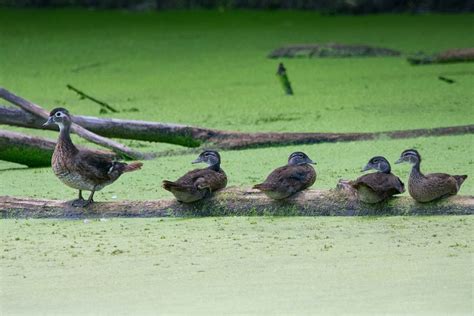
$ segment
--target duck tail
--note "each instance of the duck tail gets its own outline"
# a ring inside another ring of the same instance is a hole
[[[130,172],[138,170],[143,166],[143,163],[139,162],[133,162],[124,166],[123,172]]]
[[[469,176],[465,175],[455,175],[454,177],[456,180],[459,187],[460,187],[467,178]]]
[[[176,187],[176,184],[174,182],[166,180],[163,180],[162,185],[163,188],[168,191],[171,191],[171,189]]]
[[[253,186],[253,189],[257,189],[261,191],[269,190],[270,189],[268,185],[264,183],[259,183],[261,184],[257,184]]]

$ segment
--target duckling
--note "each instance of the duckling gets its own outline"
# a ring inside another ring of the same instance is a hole
[[[296,193],[308,188],[313,185],[316,180],[316,173],[314,169],[310,164],[315,164],[304,152],[294,152],[289,156],[287,165],[275,169],[266,179],[263,183],[255,185],[253,188],[261,191],[269,197],[278,200],[288,198]]]
[[[135,162],[128,164],[121,162],[115,161],[109,158],[87,150],[79,150],[73,143],[70,136],[70,129],[72,122],[71,117],[67,109],[63,108],[56,108],[51,111],[47,122],[43,126],[54,124],[58,125],[60,130],[59,137],[52,158],[52,168],[54,173],[63,183],[72,188],[79,190],[79,195],[77,200],[73,201],[73,206],[80,206],[85,207],[93,202],[94,193],[117,180],[123,173],[137,170],[142,167],[142,162]],[[85,190],[92,192],[86,202],[81,194]]]
[[[210,166],[206,168],[192,170],[187,173],[174,182],[166,180],[163,181],[162,187],[166,190],[172,192],[178,201],[186,203],[191,203],[202,199],[210,195],[213,192],[225,188],[227,184],[227,177],[224,171],[220,168],[221,158],[217,151],[205,150],[192,163],[206,163]]]
[[[349,181],[349,185],[356,189],[359,199],[363,202],[372,204],[380,202],[385,200],[396,194],[402,193],[405,191],[404,184],[399,178],[391,173],[391,167],[389,162],[383,156],[376,156],[371,158],[367,164],[360,172],[364,172],[373,169],[377,170],[377,172],[366,174],[353,181]]]
[[[451,195],[456,195],[465,179],[467,178],[467,175],[452,175],[441,173],[434,173],[425,175],[420,171],[421,155],[414,149],[409,149],[402,152],[400,159],[395,162],[396,164],[406,162],[412,164],[412,168],[409,179],[408,187],[409,193],[412,197],[414,199],[419,202],[428,202],[447,197]]]

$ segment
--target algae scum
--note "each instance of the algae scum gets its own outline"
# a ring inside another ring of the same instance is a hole
[[[433,15],[323,16],[308,12],[215,12],[211,11],[144,13],[61,10],[0,10],[0,85],[48,109],[63,105],[74,114],[99,116],[99,106],[87,100],[81,100],[65,86],[69,83],[121,110],[135,108],[139,111],[116,113],[113,117],[178,123],[238,131],[366,132],[472,124],[474,120],[474,63],[412,67],[402,57],[313,59],[301,58],[283,60],[296,95],[287,98],[274,75],[279,61],[265,58],[273,49],[288,44],[331,42],[374,45],[412,53],[422,50],[429,53],[456,47],[472,47],[473,15]],[[181,314],[328,314],[333,313],[472,314],[473,217],[345,218],[286,218],[110,219],[102,221],[0,220],[0,314],[121,314],[169,313]],[[318,163],[316,188],[332,189],[340,178],[351,179],[360,175],[360,168],[374,155],[384,155],[392,163],[404,149],[416,147],[423,156],[422,171],[470,175],[459,194],[474,194],[474,148],[472,135],[279,147],[222,152],[223,168],[229,176],[229,185],[249,187],[263,180],[272,169],[285,163],[290,152],[302,150]],[[161,179],[174,180],[191,168],[196,153],[148,160],[141,171],[127,174],[95,196],[98,201],[171,198],[160,186]],[[0,162],[0,194],[41,198],[72,199],[78,193],[60,183],[49,168],[27,169],[20,165]],[[173,145],[121,140],[125,144],[144,151],[183,150]],[[56,139],[55,132],[1,126],[7,129]],[[395,164],[392,171],[406,182],[410,167]],[[456,81],[451,85],[438,79],[439,75]],[[83,140],[73,136],[75,143],[86,144]]]
[[[455,47],[469,47],[474,29],[471,15],[442,15],[324,16],[309,12],[226,12],[204,11],[143,13],[67,10],[0,10],[0,37],[4,44],[0,52],[0,85],[48,109],[58,106],[66,107],[74,114],[101,116],[99,105],[81,98],[65,87],[70,84],[114,106],[122,112],[102,116],[187,124],[219,129],[258,132],[272,131],[309,132],[368,132],[472,124],[474,120],[474,63],[467,63],[413,67],[402,57],[308,59],[298,58],[284,60],[295,94],[291,97],[285,96],[275,75],[279,60],[266,58],[270,51],[285,44],[322,42],[359,43],[396,49],[406,54],[422,50],[428,53]],[[302,150],[318,163],[316,188],[333,188],[339,178],[350,179],[359,176],[361,167],[374,155],[384,155],[392,163],[404,149],[415,147],[423,155],[423,171],[470,175],[459,194],[474,194],[474,148],[472,135],[283,147],[222,152],[223,168],[229,176],[229,185],[250,186],[263,180],[273,168],[283,165],[291,151]],[[142,171],[125,175],[115,183],[97,194],[96,200],[172,198],[159,186],[162,179],[174,180],[191,168],[195,153],[183,156],[163,157],[146,162]],[[0,194],[44,198],[72,199],[77,193],[58,182],[49,168],[25,169],[20,165],[0,162]],[[169,149],[184,150],[180,145],[119,140],[125,144],[142,151],[162,152]],[[56,139],[56,132],[1,126],[7,129]],[[405,180],[408,174],[408,166],[393,166],[394,172]],[[455,84],[445,84],[438,76],[454,79]],[[85,144],[83,140],[73,136],[74,143]],[[126,112],[135,107],[138,112]]]
[[[288,218],[254,217],[186,219],[117,219],[81,221],[37,220],[4,220],[0,221],[2,238],[1,255],[1,307],[4,314],[27,313],[33,311],[64,314],[103,313],[219,314],[224,313],[278,314],[353,313],[455,313],[468,314],[471,310],[472,294],[473,218],[469,216],[454,217],[322,218]]]

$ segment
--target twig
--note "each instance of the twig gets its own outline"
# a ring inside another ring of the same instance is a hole
[[[106,109],[105,111],[104,110],[105,114],[107,109],[108,110],[114,113],[116,113],[120,112],[108,104],[103,101],[101,101],[83,92],[69,84],[67,84],[66,87],[71,90],[79,94],[82,99],[88,99],[98,104],[102,107]],[[103,110],[102,108],[101,111]]]
[[[449,84],[455,83],[455,80],[442,76],[438,76],[438,79],[445,82]]]

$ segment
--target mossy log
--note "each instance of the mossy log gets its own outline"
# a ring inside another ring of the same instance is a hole
[[[474,214],[474,196],[454,196],[441,201],[429,203],[418,203],[409,197],[397,197],[387,202],[374,205],[368,205],[359,202],[352,193],[340,190],[306,190],[285,201],[273,201],[257,190],[235,188],[228,188],[219,192],[210,198],[193,204],[186,204],[180,203],[175,200],[96,202],[87,208],[73,207],[70,201],[46,200],[5,196],[0,196],[0,212],[2,218],[86,218],[109,217],[154,217],[185,216],[242,216],[265,215],[288,216],[345,216],[378,215],[465,215]]]
[[[51,159],[56,143],[52,140],[40,137],[35,137],[20,133],[2,130],[0,130],[0,160],[8,161],[25,165],[29,167],[46,167],[51,165]],[[115,153],[108,151],[80,147],[81,149],[90,151],[102,155],[106,155],[113,159],[117,159],[118,157]]]
[[[314,58],[337,57],[366,57],[389,56],[398,56],[401,54],[399,51],[391,49],[366,45],[332,43],[331,43],[299,44],[280,47],[272,51],[268,56],[270,58],[286,58],[305,57]]]
[[[460,49],[452,49],[444,51],[434,55],[426,55],[422,54],[408,57],[407,59],[410,64],[414,65],[437,64],[451,63],[466,62],[474,62],[474,48],[462,48]]]
[[[381,138],[390,139],[470,134],[474,133],[474,125],[470,125],[410,130],[367,133],[277,133],[273,132],[263,133],[247,133],[217,130],[183,125],[143,121],[102,118],[76,115],[72,117],[75,123],[103,136],[110,137],[170,143],[188,147],[211,146],[222,149],[239,149],[270,146],[280,146],[298,144],[306,144],[335,142],[373,140]],[[42,128],[43,119],[19,109],[0,106],[0,124],[32,128]]]

